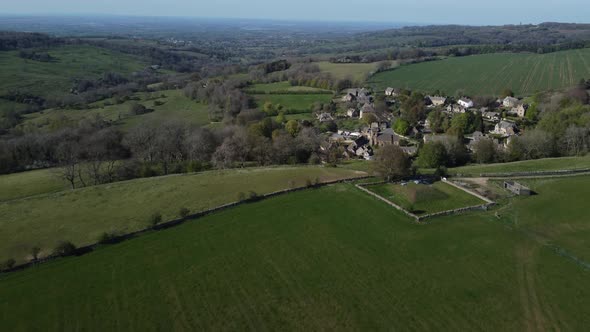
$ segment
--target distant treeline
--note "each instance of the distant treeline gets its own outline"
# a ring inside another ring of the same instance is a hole
[[[590,47],[590,24],[576,24],[544,23],[539,25],[527,25],[491,26],[481,27],[450,25],[446,26],[433,26],[413,27],[361,34],[354,37],[352,41],[333,47],[325,46],[324,52],[348,54],[340,57],[332,57],[331,62],[371,62],[387,60],[400,60],[431,56],[458,56],[502,52],[531,52],[540,54],[572,49]],[[362,51],[363,55],[353,55]]]
[[[0,31],[0,51],[18,50],[32,48],[47,48],[62,45],[66,42],[60,38],[53,38],[47,35],[38,33],[12,32],[4,31]]]

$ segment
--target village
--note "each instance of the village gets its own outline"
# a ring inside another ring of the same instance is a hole
[[[344,149],[343,157],[350,159],[359,159],[372,160],[376,149],[386,145],[398,145],[408,156],[415,156],[420,146],[430,142],[445,142],[458,137],[463,143],[468,151],[474,152],[479,142],[486,140],[491,141],[497,151],[505,151],[513,138],[521,133],[518,123],[524,120],[530,105],[519,99],[509,95],[482,106],[467,97],[455,98],[438,95],[425,95],[418,106],[423,114],[413,125],[408,123],[397,128],[396,124],[400,119],[400,99],[409,97],[410,91],[389,87],[380,95],[376,95],[368,88],[355,88],[345,90],[344,95],[335,100],[345,112],[328,113],[320,112],[315,115],[320,123],[342,120],[357,120],[357,130],[340,129],[329,133],[327,145],[321,149],[336,145]],[[430,115],[435,112],[441,116],[443,121],[452,122],[454,117],[471,113],[475,117],[482,120],[481,130],[455,135],[439,130],[434,130]],[[387,106],[380,109],[376,106],[377,98],[381,98],[381,103]]]

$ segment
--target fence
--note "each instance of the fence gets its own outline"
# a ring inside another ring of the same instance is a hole
[[[421,223],[427,219],[441,216],[452,215],[478,210],[487,210],[497,203],[471,190],[458,185],[450,181],[443,179],[443,182],[459,189],[482,200],[487,203],[474,206],[467,207],[444,211],[423,215],[419,216],[409,211],[385,198],[369,190],[364,186],[383,184],[388,182],[363,183],[355,185],[357,188],[371,195],[397,209],[416,221],[417,223]]]
[[[182,218],[167,221],[151,227],[122,235],[112,237],[108,243],[110,244],[123,242],[149,232],[166,229],[177,226],[189,221],[201,218],[208,215],[245,204],[299,191],[341,183],[346,183],[371,178],[371,176],[365,176],[361,177],[349,178],[319,183],[313,185],[287,189],[257,196],[253,199],[249,199],[230,203],[195,213]],[[0,274],[23,270],[29,267],[48,262],[62,257],[54,254],[40,259],[17,265],[11,268],[0,271]],[[78,247],[74,256],[80,256],[93,251],[106,243],[95,243],[86,246]]]

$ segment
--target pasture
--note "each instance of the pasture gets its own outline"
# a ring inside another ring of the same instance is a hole
[[[315,167],[276,167],[267,168],[219,171],[211,171],[202,173],[139,179],[77,189],[56,192],[58,186],[49,178],[42,180],[44,173],[38,172],[31,175],[24,173],[0,177],[0,180],[7,179],[29,189],[23,189],[20,194],[6,193],[2,189],[3,195],[14,199],[0,203],[0,261],[13,258],[20,262],[26,259],[32,247],[37,246],[43,249],[42,254],[49,254],[59,241],[70,241],[79,246],[94,243],[103,232],[127,233],[148,227],[149,217],[155,213],[161,213],[164,221],[178,218],[180,209],[187,208],[193,213],[237,201],[239,192],[247,193],[251,191],[262,194],[305,185],[308,180],[313,182],[316,178],[322,182],[360,176],[367,173],[347,169]],[[41,193],[41,187],[34,188],[45,182],[46,193]],[[26,184],[27,178],[36,181]],[[27,193],[33,196],[24,197]]]
[[[278,83],[256,84],[252,85],[245,89],[246,92],[251,93],[291,93],[295,94],[300,93],[319,93],[332,94],[334,91],[304,86],[293,86],[288,82],[276,82]]]
[[[61,47],[51,48],[46,52],[57,60],[53,62],[41,62],[19,58],[17,51],[10,51],[0,52],[0,95],[4,95],[8,90],[20,90],[47,98],[57,94],[58,95],[69,92],[75,79],[96,79],[100,77],[106,72],[115,72],[125,75],[141,70],[148,65],[135,57],[121,53],[91,46],[70,45]]]
[[[318,102],[323,103],[329,103],[333,97],[331,94],[266,94],[262,95],[253,95],[254,99],[261,110],[266,102],[270,102],[274,105],[282,105],[287,112],[311,112],[311,109],[314,103]]]
[[[443,182],[436,182],[432,185],[418,184],[410,182],[405,186],[389,183],[365,186],[366,188],[411,212],[417,215],[429,214],[439,212],[484,204],[485,202],[478,198]]]
[[[422,91],[426,93],[431,93],[438,90],[448,95],[454,95],[458,91],[462,91],[468,95],[498,95],[506,88],[510,88],[519,96],[527,96],[536,92],[570,87],[578,83],[580,79],[590,77],[590,49],[580,49],[544,54],[512,54],[508,53],[477,55],[462,57],[453,57],[442,60],[404,66],[374,75],[369,81],[378,91],[382,91],[389,86]]]
[[[113,121],[124,129],[128,129],[140,125],[152,123],[160,123],[173,120],[197,126],[206,125],[210,123],[207,107],[186,97],[181,90],[164,90],[151,93],[136,93],[133,98],[137,100],[129,100],[117,105],[110,99],[93,103],[89,109],[78,110],[74,109],[51,109],[40,112],[25,115],[25,121],[20,126],[26,131],[49,129],[71,122],[76,123],[83,119],[88,119],[99,116],[106,120]],[[129,115],[130,108],[133,103],[139,103],[155,111],[142,115]]]
[[[377,63],[333,63],[326,61],[318,62],[317,64],[322,72],[330,73],[335,79],[350,79],[357,82],[365,82],[370,75],[376,71],[377,67]]]
[[[129,241],[105,247],[87,255],[59,260],[20,272],[0,276],[0,329],[7,331],[43,330],[58,331],[83,329],[88,331],[301,330],[467,330],[490,331],[553,330],[584,330],[590,323],[587,309],[590,304],[590,284],[587,271],[521,232],[498,221],[491,211],[441,218],[426,226],[413,224],[398,211],[350,185],[337,185],[286,195],[225,211],[170,229],[151,233]],[[536,223],[547,222],[542,216]],[[522,201],[515,201],[514,206],[519,207]]]
[[[574,256],[587,263],[590,270],[590,227],[590,214],[587,208],[590,195],[590,176],[575,176],[566,178],[558,178],[528,179],[519,181],[532,189],[537,195],[530,197],[520,197],[514,198],[512,203],[504,207],[498,212],[501,217],[505,219],[517,228],[546,243],[559,247],[569,254]]]
[[[467,166],[452,168],[448,170],[449,174],[476,176],[482,174],[505,173],[531,172],[540,171],[548,171],[569,170],[586,169],[590,168],[590,155],[580,157],[573,157],[551,158],[504,163],[492,164],[471,165]]]

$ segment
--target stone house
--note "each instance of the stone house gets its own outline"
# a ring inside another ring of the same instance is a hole
[[[359,118],[360,116],[360,112],[356,109],[352,108],[347,111],[347,116],[350,118]]]
[[[514,107],[508,112],[509,114],[518,116],[520,118],[524,118],[528,109],[528,105],[522,104],[522,103],[515,107]]]
[[[511,136],[515,135],[518,129],[516,125],[514,123],[506,121],[500,121],[495,127],[493,133],[496,134],[504,136]]]
[[[517,106],[521,103],[519,99],[509,96],[502,100],[502,105],[507,108],[512,108]]]
[[[446,99],[445,97],[437,96],[427,96],[427,97],[434,106],[442,106],[446,103]]]

